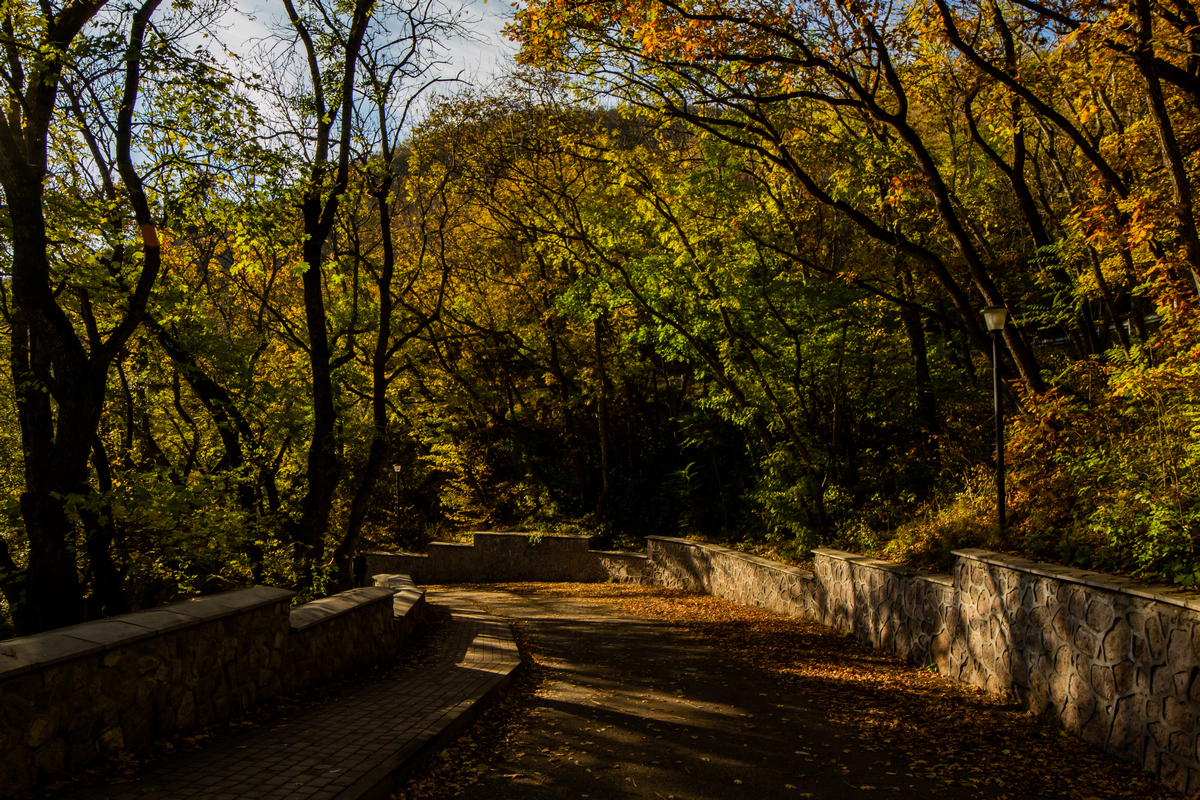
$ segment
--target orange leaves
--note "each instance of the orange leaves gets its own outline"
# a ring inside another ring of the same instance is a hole
[[[897,207],[910,195],[920,191],[925,187],[925,181],[919,173],[909,171],[895,175],[890,179],[886,196],[884,202],[889,206]]]

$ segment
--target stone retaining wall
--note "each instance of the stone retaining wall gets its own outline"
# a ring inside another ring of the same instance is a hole
[[[396,635],[401,643],[410,635],[424,618],[426,612],[425,589],[420,589],[408,574],[374,574],[373,579],[376,586],[392,589],[394,591],[392,608]]]
[[[1169,588],[1148,586],[1129,579],[1049,565],[980,550],[960,550],[953,576],[934,574],[834,550],[816,550],[813,572],[788,567],[718,546],[664,537],[648,537],[648,582],[690,588],[814,621],[847,632],[919,667],[935,666],[941,674],[1000,696],[1012,697],[1048,721],[1109,752],[1136,763],[1182,795],[1200,792],[1200,600]]]
[[[822,602],[814,604],[814,612],[806,617],[838,630],[850,631],[859,639],[898,658],[919,666],[936,666],[941,674],[952,676],[967,657],[966,642],[954,635],[960,619],[952,579],[948,576],[830,549],[814,550],[814,569],[817,583],[823,596]]]
[[[0,642],[0,798],[26,790],[48,776],[79,770],[122,749],[138,748],[182,731],[224,720],[278,694],[302,688],[392,655],[424,609],[423,597],[406,599],[405,618],[393,623],[393,588],[359,589],[290,610],[291,591],[257,586]]]
[[[758,606],[787,615],[812,618],[823,600],[823,593],[812,572],[791,567],[720,546],[693,542],[689,540],[653,536],[647,538],[648,567],[646,573],[646,581],[662,586],[700,591],[741,604]]]
[[[1122,578],[1050,565],[978,550],[959,551],[954,582],[964,622],[962,629],[969,655],[951,676],[993,692],[1012,692],[1033,711],[1092,744],[1135,761],[1173,789],[1192,796],[1200,790],[1200,765],[1197,721],[1200,717],[1200,598]]]
[[[419,584],[527,582],[597,582],[611,579],[623,582],[642,582],[647,557],[639,554],[589,550],[592,536],[485,532],[474,532],[472,544],[435,542],[428,545],[426,554],[366,553],[369,573],[405,573]]]
[[[292,692],[318,685],[342,674],[380,663],[397,652],[399,641],[393,611],[394,590],[380,586],[354,589],[311,602],[294,610],[290,616],[290,633],[287,639],[287,655],[283,677],[285,691]]]
[[[649,560],[645,554],[615,551],[592,551],[597,564],[596,572],[599,580],[637,584],[645,583]]]

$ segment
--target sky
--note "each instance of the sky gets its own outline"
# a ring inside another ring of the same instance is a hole
[[[516,53],[516,46],[502,35],[502,30],[514,11],[507,0],[441,0],[449,6],[462,7],[471,33],[468,37],[445,42],[444,58],[448,63],[440,70],[445,77],[460,75],[462,80],[485,85],[504,69],[504,64]],[[268,36],[272,29],[272,21],[279,24],[286,19],[281,0],[250,0],[239,4],[239,9],[230,13],[223,22],[224,31],[221,36],[224,44],[237,54],[246,55],[255,42]]]
[[[463,69],[469,74],[478,74],[485,79],[496,72],[506,57],[515,54],[516,45],[503,37],[502,30],[514,10],[505,0],[472,0],[465,6],[472,18],[480,20],[475,27],[481,42],[456,42],[452,54],[455,65]]]

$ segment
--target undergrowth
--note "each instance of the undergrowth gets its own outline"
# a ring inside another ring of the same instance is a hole
[[[851,526],[835,535],[833,545],[914,566],[944,571],[953,564],[952,550],[976,546],[1020,555],[1033,559],[1195,588],[1200,584],[1197,544],[1200,539],[1200,327],[1195,319],[1175,316],[1148,344],[1110,351],[1105,358],[1069,364],[1055,380],[1056,388],[1040,396],[1023,395],[1021,412],[1010,415],[1006,429],[1008,524],[1002,531],[997,524],[994,467],[979,463],[959,476],[955,489],[934,497],[906,521],[888,529]]]

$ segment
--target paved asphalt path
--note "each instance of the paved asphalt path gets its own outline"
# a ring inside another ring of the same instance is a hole
[[[953,798],[994,796],[994,790],[968,790],[919,775],[922,758],[936,764],[937,753],[895,753],[831,722],[795,688],[781,685],[765,674],[738,665],[715,648],[666,623],[621,614],[608,605],[484,590],[447,593],[478,604],[493,614],[522,622],[546,674],[526,728],[490,756],[479,780],[456,796],[464,800],[559,800],[563,798],[663,798],[667,800],[761,800],[765,798]]]

